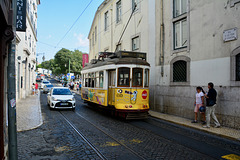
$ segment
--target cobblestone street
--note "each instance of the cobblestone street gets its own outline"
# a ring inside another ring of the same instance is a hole
[[[47,104],[47,95],[42,93],[40,97],[43,117],[43,125],[36,129],[28,131],[18,132],[18,157],[23,160],[30,159],[116,159],[200,159],[221,159],[222,156],[239,153],[240,146],[239,143],[215,136],[199,131],[150,117],[146,120],[137,120],[125,121],[111,116],[103,110],[97,110],[82,102],[80,95],[76,95],[77,106],[75,112],[68,110],[50,110]]]

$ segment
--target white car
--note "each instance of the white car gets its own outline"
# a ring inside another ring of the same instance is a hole
[[[50,108],[51,109],[55,109],[53,108],[60,109],[71,109],[75,110],[76,104],[75,98],[74,97],[75,93],[72,93],[68,88],[64,87],[53,87],[49,93],[48,92],[47,101]]]
[[[40,85],[40,88],[43,89],[45,85],[50,85],[51,83],[49,81],[45,80],[43,80]]]

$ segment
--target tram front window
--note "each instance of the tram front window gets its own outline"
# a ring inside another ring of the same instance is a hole
[[[130,87],[128,86],[130,86],[129,83],[130,85],[129,81],[130,83],[129,77],[130,79],[130,68],[119,68],[118,71],[118,86]]]
[[[133,68],[133,80],[132,84],[133,82],[132,86],[135,87],[142,87],[143,85],[143,69],[141,68]]]

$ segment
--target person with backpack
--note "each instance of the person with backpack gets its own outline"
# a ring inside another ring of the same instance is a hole
[[[197,91],[195,100],[194,104],[195,108],[194,107],[195,119],[191,122],[193,123],[197,123],[198,112],[200,111],[201,116],[202,114],[203,121],[202,119],[203,124],[207,123],[204,121],[206,121],[205,112],[201,110],[202,108],[203,106],[204,108],[204,95],[202,87],[201,88],[200,86],[196,88],[196,92]]]
[[[206,114],[206,125],[202,126],[205,128],[210,128],[210,118],[212,117],[213,121],[214,119],[215,126],[213,127],[218,128],[220,127],[220,124],[215,114],[215,109],[217,105],[216,102],[217,92],[214,88],[214,84],[211,82],[209,82],[208,85],[209,90],[207,94],[205,94],[206,100],[207,98]]]

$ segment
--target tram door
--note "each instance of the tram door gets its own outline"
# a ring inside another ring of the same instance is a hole
[[[115,91],[116,75],[116,70],[110,70],[108,76],[109,74],[108,80],[109,84],[108,82],[108,93],[109,91],[108,96],[109,96],[108,99],[108,104],[111,105],[115,105]]]

